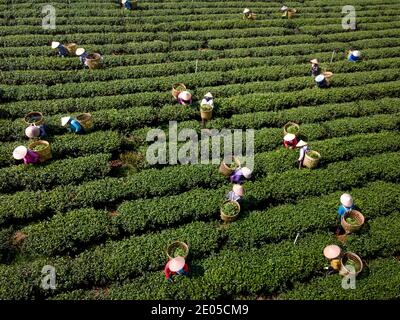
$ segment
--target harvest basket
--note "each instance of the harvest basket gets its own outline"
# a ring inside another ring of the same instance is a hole
[[[180,241],[176,241],[172,243],[167,247],[167,251],[166,252],[169,259],[170,260],[174,258],[174,253],[176,249],[181,249],[185,252],[183,258],[184,256],[185,260],[188,255],[189,251],[189,246],[185,243]]]
[[[44,140],[37,140],[39,141],[32,142],[28,147],[29,149],[38,153],[40,158],[40,162],[44,162],[52,158],[51,148],[49,142]],[[35,150],[36,146],[37,148],[38,146],[42,146],[43,147],[39,150]]]
[[[362,271],[363,267],[363,263],[360,257],[355,254],[351,252],[346,252],[341,259],[341,267],[338,273],[342,276],[346,276],[351,274],[356,276]],[[351,266],[349,265],[354,266],[354,270],[348,267]]]
[[[132,0],[131,3],[132,9],[137,9],[138,5],[138,1]]]
[[[202,120],[210,120],[212,117],[212,113],[213,109],[210,105],[209,108],[202,108],[202,105],[200,108],[200,115]],[[208,106],[207,104],[206,106]]]
[[[303,163],[304,166],[311,169],[317,167],[320,160],[321,156],[317,151],[311,150],[307,152],[306,152]]]
[[[234,221],[238,218],[240,211],[240,205],[237,201],[231,200],[229,200],[224,202],[220,209],[220,215],[221,219],[225,222],[230,222]],[[226,214],[223,210],[223,206],[227,203],[231,203],[235,205],[237,209],[237,213],[234,215],[230,215]]]
[[[328,84],[330,83],[332,76],[333,78],[333,73],[329,71],[324,72],[322,74],[324,75],[325,79]]]
[[[351,210],[351,211],[345,213],[341,221],[341,224],[347,234],[349,233],[358,231],[362,226],[364,223],[365,219],[364,217],[359,211],[355,210]],[[357,224],[351,224],[346,221],[347,218],[351,218],[357,221]]]
[[[101,55],[97,53],[93,53],[93,54],[88,55],[86,59],[86,63],[90,70],[91,69],[97,69],[101,67]]]
[[[297,136],[299,134],[300,130],[300,126],[297,124],[293,122],[289,122],[285,124],[283,129],[284,131],[284,135],[288,134],[289,133],[295,134]],[[297,130],[294,132],[289,132],[288,129],[292,127],[293,127]]]
[[[82,113],[77,116],[78,123],[79,122],[85,130],[88,130],[92,128],[93,126],[93,122],[92,117],[90,113]]]
[[[42,113],[40,112],[29,112],[24,118],[24,122],[27,124],[31,125],[33,124],[38,126],[44,123],[44,118]]]
[[[287,15],[288,19],[290,19],[294,16],[297,11],[296,9],[290,9],[287,11]]]
[[[69,43],[65,45],[65,47],[68,51],[70,55],[74,56],[77,48],[77,44],[75,43]]]
[[[172,87],[172,94],[175,99],[178,99],[178,96],[181,92],[186,90],[186,86],[182,83],[175,83]],[[179,88],[180,90],[177,89]]]
[[[219,172],[223,174],[224,176],[229,177],[234,171],[234,169],[233,169],[229,166],[223,161],[222,161],[219,168]],[[233,157],[232,156],[232,161],[235,162],[237,167],[240,167],[240,162],[237,158]]]

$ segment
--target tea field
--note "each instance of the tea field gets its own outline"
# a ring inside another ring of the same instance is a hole
[[[44,1],[0,1],[0,299],[303,299],[400,299],[400,293],[400,4],[399,0],[316,0],[290,1],[285,4],[298,10],[292,20],[281,18],[280,1],[195,0],[143,0],[136,11],[123,10],[112,0],[51,0],[56,12],[56,29],[42,29]],[[213,118],[206,124],[209,129],[254,129],[255,165],[251,179],[244,184],[246,192],[238,220],[225,225],[220,218],[220,203],[231,189],[229,181],[220,174],[216,164],[182,165],[150,165],[146,162],[147,132],[155,127],[168,131],[169,121],[178,121],[178,128],[201,130],[199,102],[208,90],[215,96]],[[43,164],[26,166],[12,157],[14,147],[30,143],[25,135],[24,115],[38,110],[44,114],[53,158]],[[365,268],[357,278],[356,289],[342,289],[341,276],[327,274],[323,248],[329,244],[339,244],[343,250],[356,253],[364,260]],[[282,146],[283,126],[290,121],[300,124],[301,134],[322,157],[318,168],[298,170],[296,162],[298,151],[287,150]],[[335,236],[339,199],[342,192],[350,192],[366,219],[361,232],[350,235],[343,245]],[[191,278],[181,277],[172,285],[165,280],[166,246],[176,240],[187,242],[190,248],[188,259]],[[71,42],[104,56],[104,68],[96,70],[83,69],[78,57],[60,57],[50,46],[51,41]],[[70,134],[60,123],[61,117],[89,111],[93,115],[94,130],[84,135]],[[309,59],[318,58],[322,69],[335,73],[329,88],[319,89],[311,76]],[[193,106],[183,107],[171,97],[171,86],[178,82],[184,83],[193,94]],[[351,4],[356,8],[357,30],[343,30],[341,8]],[[52,265],[56,271],[56,289],[42,289],[42,267]],[[347,51],[353,48],[361,50],[362,60],[356,63],[347,60]],[[242,13],[247,6],[257,14],[257,20],[243,20]]]

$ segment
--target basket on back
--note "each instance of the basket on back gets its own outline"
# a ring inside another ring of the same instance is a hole
[[[65,47],[68,51],[71,56],[75,56],[75,53],[77,48],[77,44],[75,43],[69,43],[65,45]]]
[[[83,114],[79,114],[76,118],[78,122],[79,121],[80,125],[81,124],[85,131],[90,130],[93,126],[93,122],[92,117],[90,113],[81,113]]]
[[[179,255],[186,259],[189,252],[189,246],[185,243],[180,241],[176,241],[172,243],[167,247],[167,255],[169,259],[170,260],[176,257],[176,250],[178,249],[181,251],[182,255]]]
[[[97,53],[93,53],[93,54],[88,55],[86,59],[86,63],[89,68],[91,70],[100,68],[102,65],[102,59],[101,55]]]
[[[365,220],[364,216],[358,211],[356,210],[352,210],[345,213],[341,221],[341,224],[347,234],[350,233],[358,231],[362,226]],[[354,221],[354,223],[350,223],[346,220],[351,218],[351,221]]]
[[[309,150],[305,155],[304,158],[303,165],[308,168],[311,169],[316,168],[321,158],[321,156],[319,152],[313,150]]]
[[[44,123],[44,118],[42,113],[40,112],[38,112],[34,111],[36,112],[31,112],[27,114],[24,118],[24,122],[29,125],[34,125],[38,126]]]
[[[178,97],[181,92],[186,90],[186,86],[182,83],[175,83],[174,85],[173,83],[172,90],[172,94],[175,99],[178,99]]]
[[[51,148],[49,142],[44,140],[39,140],[34,142],[33,142],[27,147],[31,150],[34,151],[39,154],[40,160],[40,162],[44,162],[52,158]]]

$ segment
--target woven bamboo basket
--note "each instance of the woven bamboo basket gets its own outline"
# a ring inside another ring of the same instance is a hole
[[[350,252],[346,252],[341,259],[341,267],[338,273],[342,276],[346,276],[352,274],[356,276],[362,271],[363,267],[363,263],[360,257],[354,253]],[[355,270],[350,270],[347,266],[346,268],[346,263],[349,259],[353,261],[355,265]]]
[[[297,124],[293,122],[289,122],[285,124],[283,128],[284,134],[285,135],[289,133],[288,131],[287,131],[289,127],[294,126],[297,130],[297,132],[293,134],[295,134],[297,136],[299,134],[300,130],[300,126]]]
[[[75,43],[69,43],[65,45],[65,47],[68,51],[71,56],[75,56],[75,53],[77,48],[77,44]]]
[[[209,105],[205,104],[204,106],[205,106],[209,107],[206,109],[202,109],[202,105],[200,108],[200,115],[202,120],[210,120],[212,118],[212,114],[213,108]]]
[[[31,112],[27,114],[24,118],[24,122],[29,125],[31,125],[33,124],[38,126],[44,123],[44,118],[42,113],[40,112],[38,112],[34,111],[36,112]]]
[[[175,83],[172,87],[172,94],[175,99],[178,99],[178,96],[181,92],[186,90],[186,86],[182,83]],[[178,87],[180,87],[183,89],[181,90],[177,90]]]
[[[303,163],[304,166],[310,169],[316,168],[317,167],[320,160],[321,156],[317,151],[311,150],[307,152],[306,152]],[[319,157],[316,159],[311,157],[310,154],[314,154],[315,155]]]
[[[182,249],[185,253],[186,254],[182,257],[186,259],[188,255],[189,251],[189,247],[186,243],[179,241],[175,241],[168,246],[166,252],[169,259],[170,260],[174,258],[174,251],[178,248]]]
[[[93,127],[93,123],[92,116],[90,113],[81,113],[83,114],[79,114],[76,119],[81,124],[85,131],[89,130]]]
[[[291,19],[293,16],[294,18],[294,16],[297,11],[296,9],[290,9],[287,11],[287,15],[288,19]]]
[[[345,213],[341,221],[341,224],[347,234],[358,231],[362,226],[364,223],[365,219],[364,217],[359,211],[355,210],[348,211],[350,212]],[[349,217],[354,219],[357,221],[357,225],[353,225],[348,223],[346,220]]]
[[[232,169],[223,161],[222,161],[219,168],[219,172],[223,174],[224,176],[229,177],[234,171],[234,169]],[[232,160],[237,164],[237,167],[240,167],[240,161],[236,158],[234,156]]]
[[[93,54],[88,55],[86,59],[86,62],[88,66],[91,70],[100,68],[102,64],[101,60],[101,55],[97,53],[93,53]]]
[[[329,85],[331,80],[333,76],[333,73],[329,71],[325,71],[327,72],[323,72],[323,74],[328,85]]]
[[[232,216],[230,215],[225,214],[223,211],[223,206],[221,206],[220,211],[220,215],[221,219],[225,222],[231,222],[237,220],[238,216],[239,218],[240,208],[241,210],[240,205],[237,201],[231,200],[227,200],[229,201],[225,201],[224,204],[230,202],[234,204],[238,208],[238,212],[237,214]]]
[[[40,162],[44,162],[52,158],[51,148],[49,142],[44,140],[37,140],[39,141],[32,142],[28,147],[29,149],[34,151],[38,153],[40,158]],[[37,145],[42,145],[46,146],[42,149],[37,151],[33,150],[35,146],[39,146]]]

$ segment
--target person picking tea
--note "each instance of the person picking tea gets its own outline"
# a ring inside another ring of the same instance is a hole
[[[27,149],[25,146],[19,146],[14,149],[13,154],[14,159],[18,160],[22,160],[23,158],[25,166],[26,165],[31,164],[35,164],[39,163],[40,159],[40,155],[36,152],[32,150]]]
[[[214,108],[213,97],[213,96],[209,91],[203,98],[200,104],[201,105],[208,105],[212,107],[210,108]]]
[[[296,146],[298,142],[295,134],[288,133],[284,136],[283,143],[285,147],[286,148],[290,148],[294,149]]]
[[[170,284],[174,282],[173,277],[175,275],[183,275],[188,276],[189,274],[189,270],[188,266],[185,261],[185,260],[182,256],[178,256],[168,261],[166,265],[164,270],[165,276],[167,280]]]
[[[319,63],[317,59],[312,59],[311,61],[310,59],[311,67],[311,75],[314,77],[318,76],[320,73]]]
[[[341,195],[340,200],[341,205],[339,206],[338,211],[338,227],[336,233],[337,234],[339,234],[342,230],[341,221],[346,213],[354,209],[355,207],[352,196],[349,194],[345,193]]]
[[[246,179],[250,179],[251,177],[251,171],[249,168],[245,167],[241,167],[237,169],[230,175],[230,179],[231,183],[238,184],[242,184],[244,183]]]
[[[83,48],[78,48],[76,51],[76,55],[79,57],[80,61],[81,62],[83,66],[87,66],[86,61],[88,55],[87,51]]]
[[[69,131],[75,133],[79,134],[83,134],[84,132],[84,130],[82,126],[79,121],[69,116],[67,117],[65,117],[61,118],[61,123],[63,127],[65,127],[67,126]]]
[[[245,193],[243,186],[239,184],[235,184],[232,189],[227,195],[227,200],[235,201],[240,202]]]
[[[304,160],[306,154],[310,149],[306,141],[300,140],[296,145],[297,148],[300,148],[299,153],[299,157],[297,161],[298,163],[299,168],[300,170],[303,166]]]
[[[190,92],[186,91],[182,91],[178,96],[178,102],[182,105],[187,106],[185,105],[190,105],[192,102],[192,96]]]
[[[60,44],[60,42],[55,42],[53,41],[51,45],[51,46],[53,49],[57,49],[60,56],[64,57],[69,56],[69,52],[65,47],[64,45]]]
[[[33,138],[37,138],[41,137],[42,138],[46,136],[46,134],[45,129],[43,124],[39,126],[32,124],[33,125],[29,125],[25,130],[25,133],[27,137],[31,139]]]

